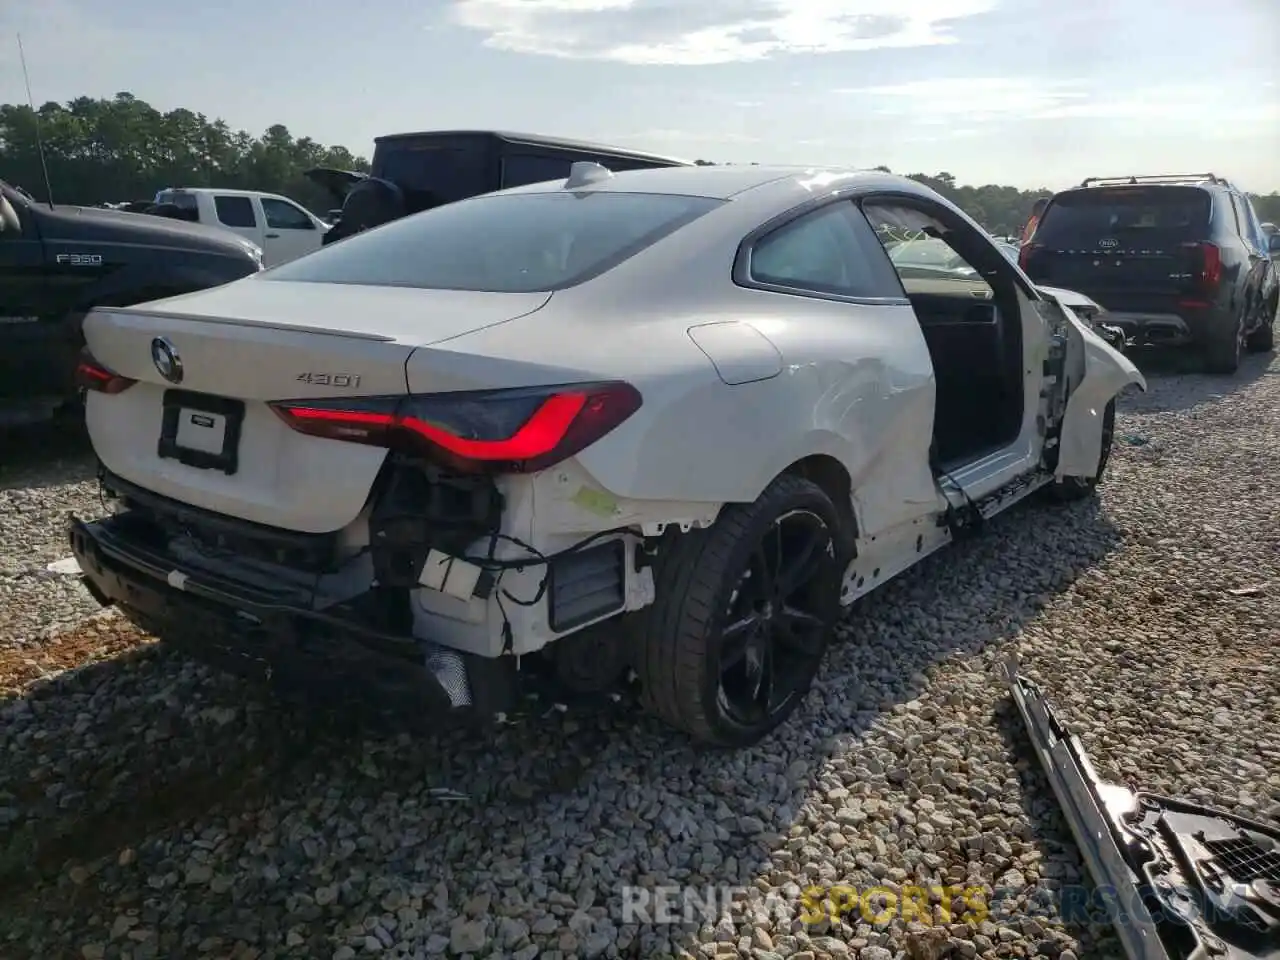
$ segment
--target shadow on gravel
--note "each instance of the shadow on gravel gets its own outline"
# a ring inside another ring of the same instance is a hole
[[[1132,387],[1126,391],[1119,408],[1121,412],[1140,413],[1177,412],[1219,400],[1246,388],[1259,379],[1279,373],[1270,369],[1275,353],[1245,354],[1236,374],[1229,376],[1205,374],[1199,358],[1187,351],[1156,348],[1129,350],[1128,356],[1148,379],[1148,393],[1144,394]],[[1161,389],[1161,381],[1179,377],[1176,392]]]
[[[93,450],[82,422],[68,419],[59,419],[46,424],[6,429],[0,427],[0,490],[20,488],[38,488],[88,480],[94,478]]]
[[[0,707],[0,910],[13,940],[40,936],[49,923],[85,933],[103,915],[154,901],[188,919],[158,943],[163,955],[189,954],[195,939],[214,935],[283,950],[284,930],[303,926],[310,938],[287,955],[330,955],[335,925],[380,913],[382,892],[449,885],[450,911],[478,892],[454,884],[483,867],[496,876],[524,876],[571,899],[542,906],[568,920],[577,907],[599,922],[618,925],[623,884],[747,887],[767,875],[807,803],[819,802],[821,766],[831,757],[851,754],[883,716],[922,695],[934,667],[1002,644],[1082,572],[1117,547],[1121,538],[1095,501],[1054,508],[1028,502],[989,524],[988,535],[951,547],[858,603],[848,615],[812,694],[788,724],[754,749],[732,753],[698,751],[631,708],[545,715],[495,729],[380,735],[276,701],[242,681],[213,674],[174,653],[154,649],[65,674]],[[319,880],[281,881],[309,876],[320,858],[333,858],[360,880],[326,908],[294,896]],[[232,885],[200,871],[213,850],[221,863],[249,864]],[[650,956],[655,929],[633,936],[621,956]],[[694,950],[697,923],[657,934]],[[902,743],[902,766],[921,759],[919,747]],[[325,823],[319,834],[306,825],[308,816]],[[567,955],[591,955],[584,941]]]

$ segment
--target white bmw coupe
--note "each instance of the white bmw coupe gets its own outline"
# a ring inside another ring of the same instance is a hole
[[[136,307],[95,309],[84,322],[87,426],[116,512],[94,523],[71,518],[71,543],[92,592],[167,642],[228,668],[412,709],[506,710],[533,670],[574,691],[602,691],[628,680],[655,714],[705,744],[748,745],[780,723],[806,694],[840,609],[1035,491],[1057,501],[1089,496],[1106,468],[1117,393],[1143,376],[1052,294],[1039,291],[972,219],[920,183],[880,172],[756,167],[685,167],[617,173],[583,162],[567,178],[464,200],[407,217],[241,281]],[[910,270],[886,254],[904,233],[944,243],[969,270]]]

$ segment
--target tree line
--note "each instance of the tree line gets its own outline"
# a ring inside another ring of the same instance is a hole
[[[126,91],[109,98],[79,97],[64,104],[49,102],[34,111],[27,105],[0,104],[0,178],[40,200],[47,199],[39,147],[41,139],[55,202],[76,205],[153,199],[156,192],[167,187],[217,187],[250,189],[284,194],[322,214],[332,205],[330,197],[301,174],[315,165],[366,171],[369,163],[342,146],[326,146],[306,137],[295,138],[285,125],[273,125],[257,138],[244,130],[233,130],[225,121],[181,108],[164,113]]]
[[[328,146],[306,137],[295,138],[285,125],[273,125],[260,136],[232,129],[225,121],[181,108],[165,112],[124,91],[111,98],[80,97],[65,103],[47,102],[36,111],[25,105],[0,104],[0,179],[19,186],[38,199],[47,199],[37,134],[41,139],[56,202],[82,205],[148,199],[164,187],[199,186],[250,189],[285,194],[321,214],[330,207],[330,197],[301,174],[314,165],[368,171],[368,160],[343,146]],[[1020,231],[1037,199],[1051,195],[1049,189],[1027,190],[993,184],[975,186],[958,184],[949,172],[908,174],[950,199],[995,235],[1015,235]],[[1252,195],[1259,219],[1280,223],[1280,194]]]

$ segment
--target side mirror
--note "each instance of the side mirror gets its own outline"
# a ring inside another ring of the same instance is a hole
[[[1272,255],[1280,254],[1280,234],[1271,234],[1268,239],[1268,252]]]
[[[21,221],[16,211],[8,198],[0,194],[0,234],[21,234]]]

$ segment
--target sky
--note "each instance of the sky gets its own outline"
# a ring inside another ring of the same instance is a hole
[[[888,167],[898,172],[950,172],[961,182],[1061,188],[1092,175],[1212,171],[1256,192],[1280,191],[1280,0],[580,0],[380,0],[367,6],[332,0],[231,0],[189,6],[169,0],[0,0],[0,103],[27,101],[14,34],[22,32],[35,103],[128,91],[162,109],[186,107],[258,134],[271,124],[368,156],[378,134],[425,129],[501,129],[593,140],[684,158],[716,161]]]

